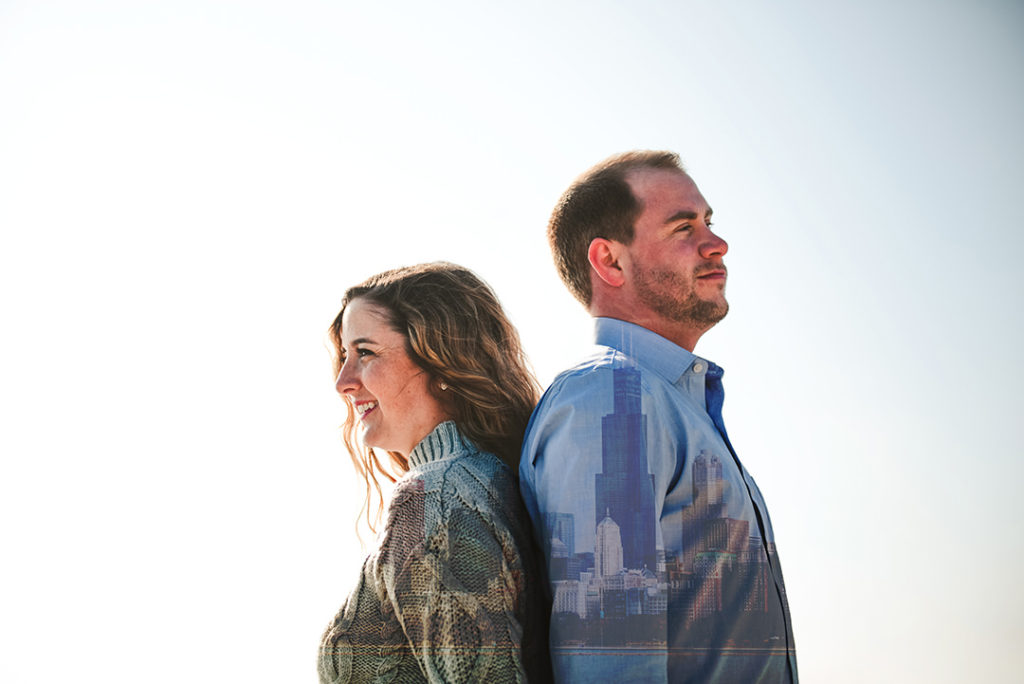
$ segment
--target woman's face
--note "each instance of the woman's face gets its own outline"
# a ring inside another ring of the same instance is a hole
[[[336,383],[336,391],[352,403],[357,417],[363,428],[362,439],[366,446],[400,453],[405,456],[440,423],[450,417],[428,387],[428,374],[414,363],[407,353],[405,336],[391,328],[384,309],[362,298],[356,298],[347,306],[342,319],[342,348],[344,352],[344,362]]]

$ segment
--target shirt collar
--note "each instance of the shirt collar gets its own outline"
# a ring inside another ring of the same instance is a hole
[[[595,340],[596,344],[613,348],[638,361],[672,383],[677,382],[684,373],[691,368],[700,375],[707,370],[708,362],[661,336],[641,326],[621,320],[597,316],[595,320]],[[695,361],[703,361],[701,365],[694,367]]]

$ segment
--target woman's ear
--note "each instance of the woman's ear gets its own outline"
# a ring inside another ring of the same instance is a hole
[[[622,244],[616,241],[603,238],[594,238],[588,247],[588,260],[593,270],[600,279],[612,287],[621,287],[625,281],[625,277],[619,261]]]

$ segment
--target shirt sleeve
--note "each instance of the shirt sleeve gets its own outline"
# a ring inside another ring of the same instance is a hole
[[[521,465],[521,482],[525,501],[546,560],[551,604],[550,642],[556,682],[619,681],[658,682],[667,681],[666,586],[659,573],[661,499],[656,494],[653,473],[675,471],[676,454],[659,438],[649,450],[648,434],[657,429],[658,416],[641,411],[642,389],[638,370],[601,368],[559,378],[542,400],[528,428]]]
[[[479,511],[465,505],[455,496],[446,497],[444,491],[425,491],[423,479],[412,479],[398,483],[390,508],[377,569],[378,583],[386,593],[383,602],[385,632],[385,661],[382,667],[395,666],[404,651],[411,651],[429,682],[524,682],[525,678],[520,652],[522,631],[514,613],[516,596],[522,592],[522,579],[509,572],[505,554],[515,553],[510,534]]]

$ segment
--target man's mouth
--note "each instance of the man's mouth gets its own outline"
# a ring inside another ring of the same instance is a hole
[[[727,273],[726,269],[722,268],[723,269],[715,269],[704,273],[697,276],[698,279],[715,280],[722,279],[723,281],[726,277]]]

